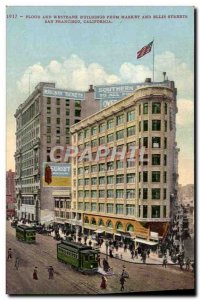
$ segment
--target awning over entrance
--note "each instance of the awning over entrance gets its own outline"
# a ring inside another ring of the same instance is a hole
[[[101,229],[97,229],[97,230],[93,232],[95,233],[104,233],[105,231]]]
[[[158,242],[148,240],[144,240],[139,238],[135,238],[134,241],[136,242],[145,244],[153,246],[158,244]]]

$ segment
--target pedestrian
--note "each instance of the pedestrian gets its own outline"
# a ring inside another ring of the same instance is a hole
[[[107,285],[107,280],[105,276],[102,276],[101,281],[100,289],[101,288],[102,289],[106,289]]]
[[[138,251],[139,250],[135,249],[135,257],[138,258]]]
[[[148,248],[147,253],[148,258],[149,258],[150,252],[150,248],[149,250]]]
[[[113,252],[112,248],[111,247],[109,250],[109,255],[112,259],[113,257],[112,251]]]
[[[134,250],[131,250],[131,258],[134,259]]]
[[[124,284],[126,280],[125,279],[123,275],[122,274],[120,278],[121,290],[120,288],[121,291],[124,290]]]
[[[108,272],[110,268],[110,267],[107,260],[104,258],[103,261],[103,270],[106,272]]]
[[[179,262],[180,269],[183,270],[184,262],[182,258],[181,258]]]
[[[164,255],[163,262],[162,266],[166,268],[167,264],[167,257],[165,256]]]
[[[188,270],[190,270],[190,266],[191,262],[188,256],[186,259],[186,270],[190,271]]]
[[[121,252],[120,257],[122,260],[123,258],[123,256]]]
[[[8,250],[8,255],[7,260],[12,259],[12,249],[10,247]]]
[[[84,236],[84,242],[86,246],[87,243],[87,236]]]
[[[101,267],[101,261],[100,254],[97,255],[98,266]]]
[[[15,267],[17,271],[19,268],[19,258],[20,257],[16,256],[15,261]]]
[[[89,239],[89,243],[88,243],[91,248],[92,243],[91,239],[90,241]]]
[[[38,276],[37,267],[35,267],[33,273],[33,278],[34,280],[38,280]]]
[[[52,266],[49,266],[48,271],[49,275],[49,279],[54,279],[54,270]]]
[[[128,251],[127,250],[127,245],[125,243],[124,248],[124,252]]]

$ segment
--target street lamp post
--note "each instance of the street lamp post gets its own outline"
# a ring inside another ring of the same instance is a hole
[[[106,248],[106,260],[108,260],[108,245],[109,245],[107,240],[105,244]]]

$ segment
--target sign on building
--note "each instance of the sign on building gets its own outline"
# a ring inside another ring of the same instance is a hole
[[[60,163],[48,162],[44,162],[43,165],[43,174],[42,178],[43,182],[43,187],[70,187],[71,185],[71,164],[67,163]]]
[[[43,96],[50,97],[63,98],[67,99],[80,100],[85,100],[85,93],[80,91],[70,91],[64,90],[53,88],[45,88],[44,86],[43,91]]]

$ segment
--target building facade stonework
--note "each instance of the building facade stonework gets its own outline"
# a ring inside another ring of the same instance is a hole
[[[153,83],[139,88],[131,95],[79,122],[71,127],[72,139],[72,145],[79,148],[79,157],[72,159],[72,219],[76,220],[76,224],[81,225],[82,231],[91,232],[100,230],[112,234],[121,233],[150,239],[155,231],[161,239],[166,233],[171,217],[176,195],[177,181],[177,156],[178,150],[176,144],[176,114],[177,110],[176,97],[176,90],[172,81],[170,87],[153,85]],[[98,151],[98,146],[107,146],[112,152],[115,147],[117,154],[113,157],[110,153],[96,162],[95,158]],[[145,150],[142,162],[136,152],[134,161],[129,160],[131,146],[139,150],[143,147]],[[92,160],[86,158],[80,161],[81,154],[86,147],[91,147]],[[124,159],[120,161],[120,154],[125,146],[126,152]]]

